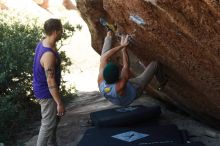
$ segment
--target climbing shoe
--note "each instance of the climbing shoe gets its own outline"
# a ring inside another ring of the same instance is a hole
[[[108,23],[104,18],[100,18],[100,20],[99,21],[102,26],[103,26],[108,30],[106,31],[111,31],[115,33],[117,29],[117,25]]]

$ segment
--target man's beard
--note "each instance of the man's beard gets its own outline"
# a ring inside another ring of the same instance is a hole
[[[56,39],[56,41],[57,41],[61,40],[62,36],[58,36]]]

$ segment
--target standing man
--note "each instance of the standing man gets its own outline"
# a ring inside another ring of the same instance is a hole
[[[63,32],[61,21],[58,19],[48,19],[44,24],[44,30],[46,37],[41,41],[40,41],[35,49],[35,53],[33,67],[33,86],[34,94],[41,107],[41,117],[42,115],[41,125],[39,133],[37,142],[37,146],[46,146],[48,145],[57,146],[56,139],[56,130],[60,117],[63,116],[65,111],[63,103],[61,99],[61,96],[59,92],[59,88],[61,76],[60,63],[61,63],[59,53],[57,52],[56,45],[57,41],[60,40]]]

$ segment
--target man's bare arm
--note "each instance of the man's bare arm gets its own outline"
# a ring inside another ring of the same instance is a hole
[[[48,86],[50,92],[53,97],[53,98],[57,104],[57,109],[58,115],[62,115],[64,112],[63,102],[62,101],[60,96],[59,89],[56,82],[55,75],[55,69],[56,59],[54,55],[50,52],[46,53],[42,56],[42,57],[41,61],[44,68],[47,80]]]
[[[98,84],[100,84],[103,80],[103,71],[105,67],[108,62],[108,61],[110,58],[112,56],[120,50],[126,46],[128,45],[126,43],[125,45],[121,45],[111,49],[103,54],[101,55],[100,62],[99,71],[98,80]]]
[[[123,48],[127,46],[127,44],[122,44],[124,45],[120,45],[116,47],[111,49],[103,54],[101,56],[100,62],[102,63],[103,62],[107,62],[109,58],[115,54],[116,53]]]
[[[130,65],[129,58],[126,48],[123,48],[122,52],[123,60],[123,67],[121,73],[121,78],[125,79],[126,80],[130,79],[129,78],[129,73]]]
[[[125,47],[121,50],[122,54],[122,61],[123,65],[121,73],[121,78],[119,82],[117,82],[116,87],[116,91],[117,91],[119,95],[123,96],[124,94],[124,89],[126,85],[128,78],[129,80],[130,70],[130,66],[129,57],[127,52],[127,48]],[[121,44],[126,44],[128,43],[128,39],[129,37],[127,34],[126,38],[124,35],[121,39]]]
[[[45,72],[48,84],[49,91],[50,90],[55,90],[53,89],[57,90],[56,89],[58,90],[58,88],[56,84],[55,77],[55,71],[54,66],[50,66],[46,68],[45,67]]]

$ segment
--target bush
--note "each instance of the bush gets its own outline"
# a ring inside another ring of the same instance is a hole
[[[1,12],[0,17],[0,58],[0,118],[0,129],[1,133],[0,136],[0,142],[5,142],[12,141],[17,131],[26,124],[32,119],[39,118],[39,107],[34,101],[32,87],[32,67],[33,63],[34,49],[36,45],[41,38],[43,33],[42,28],[42,24],[38,23],[37,19],[33,20],[24,17],[22,21],[18,19],[19,14],[13,16],[5,12]],[[71,64],[70,59],[66,57],[65,52],[61,52],[61,57],[62,61],[61,66],[63,72],[69,71],[66,69]],[[67,29],[64,28],[65,35],[65,39],[72,35],[75,30],[73,26],[66,23]],[[66,82],[62,81],[61,84],[62,93],[69,94],[64,84]],[[62,39],[60,46],[61,48],[63,40]],[[37,115],[34,113],[38,113],[38,117],[34,117]]]

